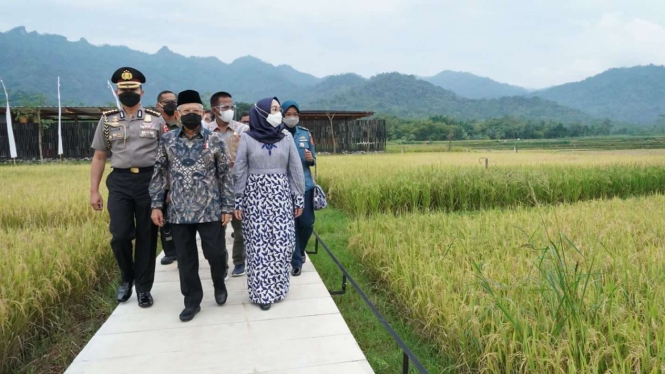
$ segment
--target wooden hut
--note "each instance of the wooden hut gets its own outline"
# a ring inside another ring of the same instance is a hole
[[[313,137],[317,152],[336,153],[367,152],[384,151],[387,138],[385,120],[367,119],[375,113],[356,111],[302,111],[300,125],[309,129]],[[102,112],[113,109],[112,107],[62,107],[62,129],[64,158],[83,158],[92,156],[91,145],[95,129]],[[19,158],[24,159],[39,158],[38,135],[38,126],[30,121],[22,123],[13,119],[13,128]],[[43,150],[45,158],[57,158],[57,127],[58,107],[44,107],[39,109],[41,118],[55,121],[43,131]],[[9,150],[5,120],[5,107],[0,109],[0,159],[9,159]],[[21,110],[12,108],[12,114]]]

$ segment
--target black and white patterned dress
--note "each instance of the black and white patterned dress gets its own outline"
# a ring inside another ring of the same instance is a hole
[[[304,208],[304,176],[299,155],[290,133],[274,145],[260,143],[247,134],[242,134],[234,168],[237,179],[235,187],[235,208],[243,211],[242,227],[247,259],[247,278],[250,301],[257,304],[270,304],[284,299],[289,291],[290,267],[291,257],[296,245],[295,237],[294,208]]]

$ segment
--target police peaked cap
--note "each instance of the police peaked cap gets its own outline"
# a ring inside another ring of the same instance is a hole
[[[130,67],[122,67],[117,69],[112,76],[111,81],[112,83],[116,83],[119,89],[131,89],[140,87],[141,84],[146,82],[145,76],[138,70]]]

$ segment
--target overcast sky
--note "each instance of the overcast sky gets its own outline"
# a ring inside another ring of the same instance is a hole
[[[378,73],[395,71],[422,76],[433,75],[443,70],[465,71],[515,85],[538,88],[584,79],[610,68],[649,64],[665,64],[665,0],[325,0],[154,1],[148,0],[4,0],[0,20],[0,31],[6,31],[17,26],[25,26],[30,31],[63,35],[73,41],[83,37],[93,44],[125,45],[152,54],[165,45],[175,52],[188,56],[215,56],[227,63],[247,54],[276,65],[288,64],[301,71],[318,76],[352,72],[368,77]]]

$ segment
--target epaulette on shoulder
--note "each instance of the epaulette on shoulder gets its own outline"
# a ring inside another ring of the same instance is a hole
[[[310,131],[306,128],[302,126],[297,126],[298,128],[306,131],[308,132]]]
[[[120,112],[120,110],[116,108],[117,109],[107,110],[109,111],[104,111],[102,114],[105,116],[116,114]]]
[[[283,129],[281,132],[286,135],[289,136],[291,136],[291,134],[287,129]]]
[[[158,111],[150,108],[146,108],[145,111],[147,113],[152,115],[156,117],[161,117],[162,114]]]

